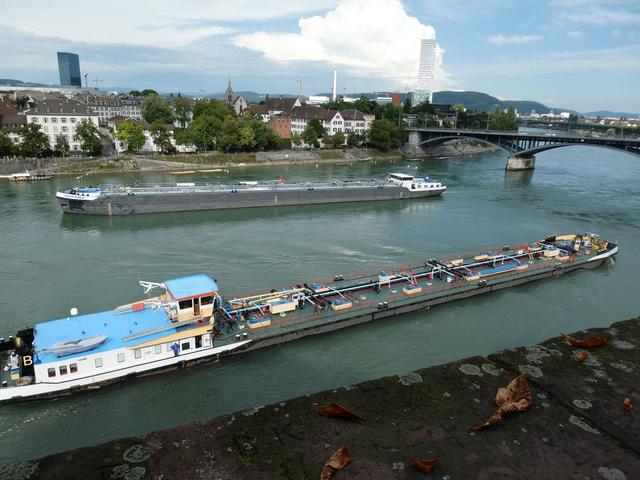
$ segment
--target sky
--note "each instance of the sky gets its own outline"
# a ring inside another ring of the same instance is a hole
[[[312,94],[331,91],[334,69],[338,71],[338,94],[383,91],[410,91],[415,87],[421,38],[436,38],[439,46],[436,90],[472,90],[488,93],[502,99],[536,100],[552,107],[564,107],[584,112],[602,109],[640,113],[640,0],[383,0],[184,0],[124,1],[65,0],[52,3],[48,0],[0,0],[0,78],[58,84],[56,51],[69,51],[80,54],[82,75],[87,73],[91,85],[101,87],[154,88],[160,91],[211,94],[224,91],[229,77],[235,91],[250,90],[262,93]]]

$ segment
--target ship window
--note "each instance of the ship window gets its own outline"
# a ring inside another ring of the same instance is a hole
[[[141,349],[135,349],[134,352],[134,358],[136,359],[140,359],[142,357],[142,353]]]
[[[205,296],[200,298],[200,302],[201,306],[208,305],[213,303],[213,296]]]
[[[168,352],[172,351],[171,346],[173,345],[170,343],[166,343],[165,346],[166,351]]]
[[[193,307],[193,300],[191,299],[187,300],[183,300],[179,302],[179,307],[181,310],[194,308]]]
[[[119,363],[123,363],[125,360],[125,356],[124,352],[121,352],[117,354],[117,362]]]
[[[72,363],[71,365],[70,363],[69,369],[70,373],[76,373],[78,370],[77,364],[76,363]]]
[[[186,343],[182,343],[181,348],[182,352],[183,351],[190,349],[190,343],[188,342],[184,342]]]
[[[103,359],[101,358],[96,358],[95,361],[95,367],[98,368],[102,367],[103,365]]]
[[[162,351],[162,346],[160,345],[155,345],[154,351],[155,349],[155,354],[160,354]]]
[[[68,372],[67,366],[65,365],[59,367],[59,371],[60,375],[66,375]]]
[[[56,376],[56,372],[55,368],[49,368],[48,371],[48,376],[49,378],[54,377]]]

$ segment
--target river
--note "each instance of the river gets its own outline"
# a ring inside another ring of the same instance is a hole
[[[157,281],[202,271],[217,278],[223,294],[303,282],[318,276],[331,275],[495,245],[538,239],[552,233],[582,231],[595,232],[622,245],[615,264],[437,307],[425,311],[228,358],[219,363],[134,381],[62,399],[0,406],[0,463],[27,459],[284,400],[288,398],[542,340],[552,336],[636,316],[640,310],[638,284],[640,236],[640,159],[623,153],[588,147],[569,147],[538,154],[535,172],[504,172],[506,155],[496,152],[474,156],[391,163],[381,161],[344,165],[249,167],[196,180],[225,181],[261,179],[315,180],[350,176],[382,176],[392,171],[434,176],[450,187],[442,199],[147,215],[109,218],[62,215],[54,198],[56,189],[73,185],[76,179],[60,177],[51,182],[14,184],[0,183],[0,246],[0,330],[4,335],[34,323],[66,316],[72,306],[84,313],[111,308],[143,296],[138,279]],[[84,177],[83,184],[175,182],[167,172]]]

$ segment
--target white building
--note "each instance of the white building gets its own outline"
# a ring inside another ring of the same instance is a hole
[[[312,105],[320,105],[324,104],[329,103],[330,99],[328,96],[312,95],[307,98],[308,99],[306,103]]]
[[[150,129],[149,123],[144,120],[133,120],[120,115],[107,120],[107,127],[113,132],[113,138],[115,146],[117,152],[121,153],[127,151],[128,147],[128,144],[117,137],[118,128],[123,122],[132,121],[142,129],[145,139],[145,144],[141,147],[140,152],[148,152],[159,153],[160,149],[155,144]],[[190,153],[196,150],[194,146],[177,146],[173,135],[174,129],[174,124],[167,124],[165,127],[170,136],[170,141],[172,145],[177,151]]]
[[[291,113],[291,134],[302,134],[306,128],[311,119],[316,118],[320,120],[328,135],[332,136],[339,132],[343,132],[347,137],[349,133],[356,133],[362,135],[369,131],[372,123],[375,119],[375,115],[364,114],[358,110],[354,109],[349,109],[341,111],[328,110],[322,107],[315,106],[295,107]]]
[[[75,132],[77,125],[84,121],[88,121],[99,127],[98,115],[92,111],[85,105],[74,100],[64,99],[48,99],[39,101],[36,105],[25,112],[28,123],[35,123],[41,125],[41,131],[49,136],[50,148],[54,148],[58,136],[61,135],[66,138],[72,151],[81,149],[80,143],[75,137]]]
[[[142,103],[140,99],[123,95],[112,94],[108,95],[91,95],[87,94],[79,97],[78,99],[87,105],[93,111],[98,115],[100,122],[105,123],[109,119],[115,116],[124,116],[138,121],[142,119],[141,104]]]
[[[421,39],[421,45],[419,67],[417,87],[413,93],[412,104],[417,105],[427,100],[432,104],[435,77],[436,73],[437,53],[437,47],[436,38],[431,39]]]

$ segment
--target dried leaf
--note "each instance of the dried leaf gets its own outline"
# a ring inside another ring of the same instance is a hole
[[[364,418],[357,414],[349,410],[341,404],[337,403],[330,403],[332,404],[321,405],[316,407],[316,410],[321,414],[325,416],[330,417],[341,418],[349,420],[364,420]]]
[[[568,335],[561,333],[561,334],[569,344],[574,347],[587,348],[591,348],[601,346],[607,343],[607,339],[599,336],[595,336],[589,337],[583,340],[578,340]]]
[[[533,397],[527,382],[527,375],[523,373],[510,382],[506,388],[500,388],[497,393],[495,401],[498,408],[484,424],[472,428],[472,430],[478,431],[486,428],[502,420],[508,414],[525,411],[530,408],[533,403]]]
[[[341,447],[328,459],[323,468],[320,476],[320,480],[329,480],[335,471],[339,470],[345,467],[350,461],[350,455],[348,449],[345,447]]]
[[[430,474],[434,466],[434,465],[438,463],[437,459],[426,460],[422,460],[412,459],[411,464],[415,466],[418,469],[425,473]]]
[[[630,399],[631,398],[625,397],[623,403],[624,408],[627,412],[631,413],[633,409],[633,406]]]
[[[577,360],[581,363],[582,363],[588,358],[589,354],[584,349],[577,354]]]

